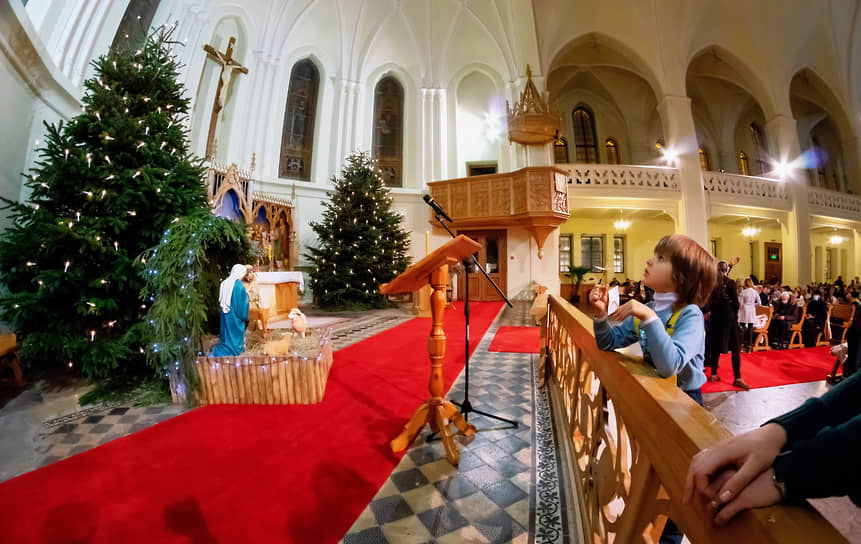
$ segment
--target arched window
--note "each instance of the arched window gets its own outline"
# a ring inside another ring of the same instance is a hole
[[[766,155],[765,140],[762,129],[755,123],[751,123],[749,127],[751,137],[751,141],[753,145],[753,152],[752,156],[756,171],[754,175],[762,175],[770,171],[771,169],[765,159]]]
[[[708,151],[703,147],[699,147],[699,158],[701,170],[705,172],[710,170],[710,163]]]
[[[554,142],[554,162],[557,164],[564,164],[569,162],[568,147],[567,140],[563,137],[558,137]]]
[[[744,175],[750,175],[750,173],[748,161],[748,157],[744,151],[740,151],[738,155],[739,174]]]
[[[617,144],[614,139],[607,139],[605,142],[606,153],[607,157],[607,164],[620,164],[619,153]]]
[[[594,118],[591,111],[582,106],[578,106],[573,112],[573,121],[576,156],[576,162],[598,163],[597,140],[595,130]]]
[[[291,72],[282,135],[279,168],[279,177],[284,177],[303,180],[310,180],[315,118],[319,83],[319,73],[313,62],[306,59],[296,63]]]
[[[403,186],[402,177],[402,156],[403,108],[404,92],[402,86],[394,77],[388,76],[379,81],[375,88],[374,99],[374,113],[372,155],[377,162],[385,184],[391,187],[399,187]]]
[[[813,155],[815,162],[816,175],[815,180],[815,185],[823,188],[827,187],[826,165],[827,161],[827,156],[819,141],[815,136],[811,136],[811,140],[813,145]]]

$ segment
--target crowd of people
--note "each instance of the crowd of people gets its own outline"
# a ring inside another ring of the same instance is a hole
[[[740,353],[752,351],[757,337],[755,331],[765,323],[766,315],[757,313],[757,307],[773,307],[773,313],[767,336],[771,349],[779,350],[788,348],[791,339],[793,326],[802,322],[801,337],[804,347],[813,347],[820,341],[832,341],[832,331],[842,327],[842,318],[830,315],[829,311],[834,305],[858,303],[861,298],[861,281],[857,276],[847,285],[839,275],[834,283],[813,283],[793,288],[776,282],[760,281],[754,276],[734,280],[728,276],[739,258],[717,262],[718,273],[716,284],[708,301],[702,308],[706,333],[704,365],[709,370],[708,381],[720,381],[717,371],[720,354],[730,353],[734,376],[733,386],[746,390],[750,388],[741,377]],[[654,292],[645,282],[626,279],[623,283],[615,279],[608,284],[610,288],[618,286],[620,305],[632,300],[645,304],[654,301]],[[846,377],[854,371],[861,361],[855,362],[856,356],[847,367]]]

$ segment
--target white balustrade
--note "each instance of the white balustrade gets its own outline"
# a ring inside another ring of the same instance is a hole
[[[678,192],[680,190],[677,170],[673,168],[652,166],[634,165],[569,164],[557,164],[553,166],[568,171],[572,187],[579,189],[583,187],[628,187],[632,189],[649,189]]]
[[[861,218],[861,197],[845,193],[819,188],[810,187],[808,190],[808,203],[811,208],[818,208],[831,211],[838,210],[852,214],[857,218]]]
[[[719,172],[708,171],[703,173],[704,186],[705,190],[713,194],[722,194],[733,198],[740,197],[759,199],[768,199],[784,201],[789,201],[789,196],[786,184],[779,180]]]

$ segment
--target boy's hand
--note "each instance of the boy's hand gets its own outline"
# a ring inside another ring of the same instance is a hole
[[[601,320],[607,316],[607,310],[609,302],[608,289],[607,285],[598,284],[593,287],[589,294],[589,303],[594,308],[593,316]]]
[[[636,300],[631,300],[620,306],[610,317],[614,321],[621,322],[629,316],[632,315],[642,321],[644,321],[657,315],[653,310],[644,304]]]

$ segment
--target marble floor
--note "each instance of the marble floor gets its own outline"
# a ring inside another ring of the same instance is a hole
[[[462,460],[458,470],[447,463],[441,443],[424,430],[343,539],[343,543],[496,542],[535,542],[552,544],[577,541],[570,532],[564,493],[559,493],[559,469],[548,400],[543,390],[535,387],[537,355],[487,352],[489,344],[499,326],[530,326],[527,302],[517,302],[513,309],[503,309],[479,343],[470,361],[470,400],[474,408],[518,423],[517,427],[473,412],[468,419],[479,429],[474,439],[457,438]],[[170,405],[144,407],[105,405],[81,408],[76,401],[89,388],[80,381],[55,390],[36,383],[0,409],[0,482],[139,430],[183,412],[184,408]],[[719,421],[736,434],[753,428],[769,418],[793,408],[810,396],[823,394],[828,386],[823,381],[772,388],[705,394],[705,405]],[[390,309],[371,312],[338,314],[332,323],[334,349],[339,349],[413,318],[407,309]],[[853,543],[861,544],[861,511],[845,498],[810,501]],[[448,397],[457,402],[463,399],[465,385],[463,372],[453,385]]]

